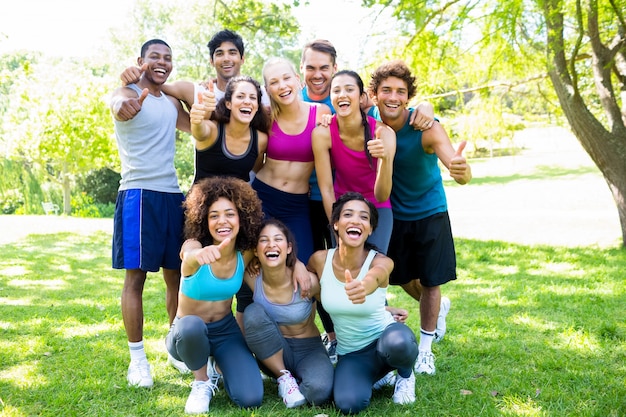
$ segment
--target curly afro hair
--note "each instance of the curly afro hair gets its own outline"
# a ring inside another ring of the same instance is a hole
[[[248,183],[234,177],[212,177],[203,179],[194,184],[188,194],[184,203],[185,215],[184,235],[186,239],[195,238],[204,246],[210,245],[214,243],[208,227],[208,213],[210,206],[220,198],[225,198],[234,203],[239,215],[240,227],[235,246],[237,250],[246,250],[255,247],[263,219],[261,202],[256,193]]]

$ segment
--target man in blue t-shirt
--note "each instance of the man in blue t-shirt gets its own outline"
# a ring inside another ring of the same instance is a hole
[[[470,166],[462,155],[466,142],[462,142],[455,151],[444,128],[436,120],[431,128],[423,132],[412,128],[409,121],[414,110],[407,107],[408,101],[416,94],[415,78],[403,61],[392,61],[377,68],[372,75],[369,90],[375,106],[369,109],[369,114],[384,122],[396,131],[396,151],[393,170],[391,199],[394,218],[394,224],[387,255],[394,260],[394,269],[390,277],[390,283],[401,286],[407,293],[420,302],[420,317],[421,323],[419,353],[414,372],[421,374],[435,374],[435,368],[431,342],[444,336],[435,332],[445,332],[445,316],[450,307],[449,299],[441,296],[440,285],[456,279],[456,256],[447,208],[447,203],[438,161],[441,161],[458,184],[467,184],[472,178]]]

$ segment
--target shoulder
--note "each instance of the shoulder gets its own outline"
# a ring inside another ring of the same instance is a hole
[[[321,273],[329,250],[318,250],[312,254],[309,260],[307,267],[310,271],[317,273]]]
[[[381,266],[386,268],[393,268],[394,263],[392,259],[385,255],[379,252],[377,252],[372,261],[371,266],[372,267],[377,266]]]

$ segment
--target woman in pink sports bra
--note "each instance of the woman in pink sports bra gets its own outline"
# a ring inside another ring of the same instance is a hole
[[[311,141],[311,132],[320,122],[323,114],[330,114],[330,108],[323,104],[303,102],[301,91],[301,83],[294,66],[290,61],[282,58],[272,58],[264,65],[263,74],[266,90],[270,98],[272,113],[272,121],[268,141],[265,164],[257,173],[252,185],[261,200],[266,218],[275,218],[281,220],[295,235],[300,260],[305,263],[313,252],[313,244],[309,213],[309,181],[314,165],[314,160]]]

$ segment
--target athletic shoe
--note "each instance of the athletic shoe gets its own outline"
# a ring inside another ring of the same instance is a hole
[[[395,371],[391,371],[388,373],[380,379],[373,384],[373,390],[379,390],[386,386],[392,386],[395,384],[396,380],[396,376],[394,372]]]
[[[140,387],[144,387],[148,388],[153,386],[153,381],[150,370],[150,366],[146,358],[139,360],[131,360],[128,369],[127,378],[129,385]]]
[[[326,346],[328,354],[330,360],[333,365],[336,365],[338,359],[337,356],[336,349],[337,343],[337,339],[330,341]]]
[[[306,400],[300,391],[296,380],[288,370],[282,370],[283,375],[277,379],[278,385],[278,392],[287,408],[292,408],[300,406],[306,403]]]
[[[184,362],[176,359],[170,354],[168,352],[168,363],[175,368],[182,374],[187,374],[191,372]]]
[[[434,375],[436,371],[435,364],[435,358],[432,352],[428,351],[419,351],[418,357],[414,367],[415,374],[423,374]]]
[[[209,356],[207,367],[207,372],[209,379],[214,386],[217,387],[219,382],[222,378],[222,375],[217,371],[216,367],[216,363],[213,357],[214,356]]]
[[[414,403],[416,399],[415,390],[415,376],[412,371],[411,374],[408,378],[404,378],[398,375],[396,379],[394,393],[392,398],[395,404],[407,404]]]
[[[440,342],[444,338],[446,331],[447,326],[446,321],[446,317],[449,311],[451,306],[451,302],[449,298],[444,296],[445,297],[441,297],[440,309],[437,321],[437,325],[435,331],[434,342]]]
[[[196,381],[191,382],[191,392],[186,402],[185,409],[185,414],[198,414],[207,413],[209,410],[209,405],[211,400],[217,389],[210,381]]]

